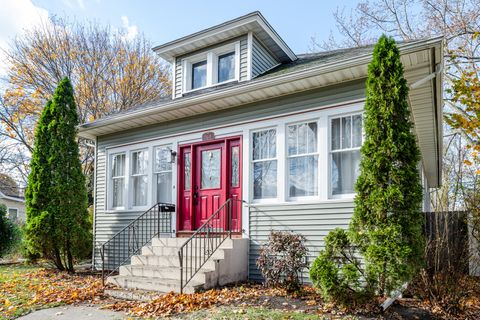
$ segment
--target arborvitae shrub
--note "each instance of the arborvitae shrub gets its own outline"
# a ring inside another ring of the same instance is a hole
[[[350,290],[361,293],[375,293],[386,296],[413,277],[422,266],[423,240],[421,230],[423,223],[423,215],[421,211],[422,190],[418,168],[420,156],[413,130],[408,102],[408,87],[403,75],[403,67],[400,60],[400,53],[393,39],[382,35],[374,48],[372,60],[368,68],[364,122],[365,138],[361,150],[360,174],[355,185],[356,192],[354,213],[348,231],[335,231],[326,238],[326,248],[315,261],[311,273],[312,280],[326,298],[336,300]],[[358,270],[359,261],[352,256],[355,251],[362,256],[365,266]]]

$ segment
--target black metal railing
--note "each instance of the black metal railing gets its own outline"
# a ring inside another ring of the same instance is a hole
[[[157,203],[152,207],[129,224],[117,233],[109,240],[95,247],[101,258],[102,280],[102,285],[105,285],[105,278],[118,270],[120,266],[128,263],[132,256],[136,254],[155,237],[163,233],[168,234],[172,234],[172,215],[175,211],[175,205],[164,203]]]
[[[231,238],[232,233],[242,233],[241,224],[242,200],[232,199],[227,199],[225,203],[218,208],[192,235],[180,248],[178,252],[180,267],[180,282],[181,294],[186,286],[227,238]]]

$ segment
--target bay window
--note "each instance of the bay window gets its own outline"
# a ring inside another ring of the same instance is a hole
[[[156,198],[157,202],[164,203],[172,203],[172,164],[170,161],[171,146],[158,146],[160,147],[155,147],[154,151],[155,159],[154,172],[156,183]]]
[[[253,146],[253,155],[252,159],[253,175],[253,193],[254,199],[258,199],[277,198],[277,159],[276,136],[276,129],[269,129],[267,130],[259,131],[252,133]]]
[[[148,155],[147,150],[141,150],[137,151],[133,151],[131,154],[131,159],[132,163],[131,168],[131,178],[133,190],[133,199],[132,204],[134,207],[147,205],[148,187],[148,173],[147,169],[148,163]]]
[[[355,114],[331,119],[330,166],[330,181],[331,194],[334,196],[354,193],[354,184],[359,174],[360,154],[360,148],[362,144],[363,137],[362,130],[362,114]]]
[[[287,144],[288,194],[291,198],[297,197],[318,196],[318,163],[317,140],[317,122],[310,122],[292,125],[287,126]]]
[[[126,158],[124,153],[112,155],[111,161],[111,165],[112,171],[111,169],[112,195],[112,200],[111,207],[116,208],[125,207],[124,201],[125,197],[124,198],[125,190],[125,160]]]

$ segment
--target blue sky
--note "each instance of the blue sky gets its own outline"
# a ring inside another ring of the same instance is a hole
[[[35,6],[46,9],[50,15],[54,14],[62,16],[75,17],[79,19],[93,19],[101,23],[109,24],[113,27],[119,27],[127,21],[132,32],[141,32],[156,45],[166,42],[256,10],[261,12],[296,53],[307,52],[311,37],[316,35],[318,39],[327,39],[331,30],[336,31],[335,24],[332,14],[338,6],[352,8],[357,1],[340,1],[308,0],[287,1],[283,0],[242,0],[238,1],[198,0],[151,1],[141,0],[122,1],[106,0],[31,0]]]

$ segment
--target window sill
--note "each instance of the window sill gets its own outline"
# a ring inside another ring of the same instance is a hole
[[[227,81],[221,82],[220,82],[209,85],[204,86],[199,88],[187,90],[186,90],[182,93],[185,94],[195,93],[195,92],[210,88],[214,88],[214,87],[223,85],[234,82],[239,82],[239,79],[235,78]]]
[[[343,203],[349,203],[354,201],[354,195],[350,198],[333,198],[318,200],[309,199],[301,200],[278,201],[260,202],[252,201],[254,202],[246,203],[245,205],[254,207],[283,206],[305,205],[320,204]]]

